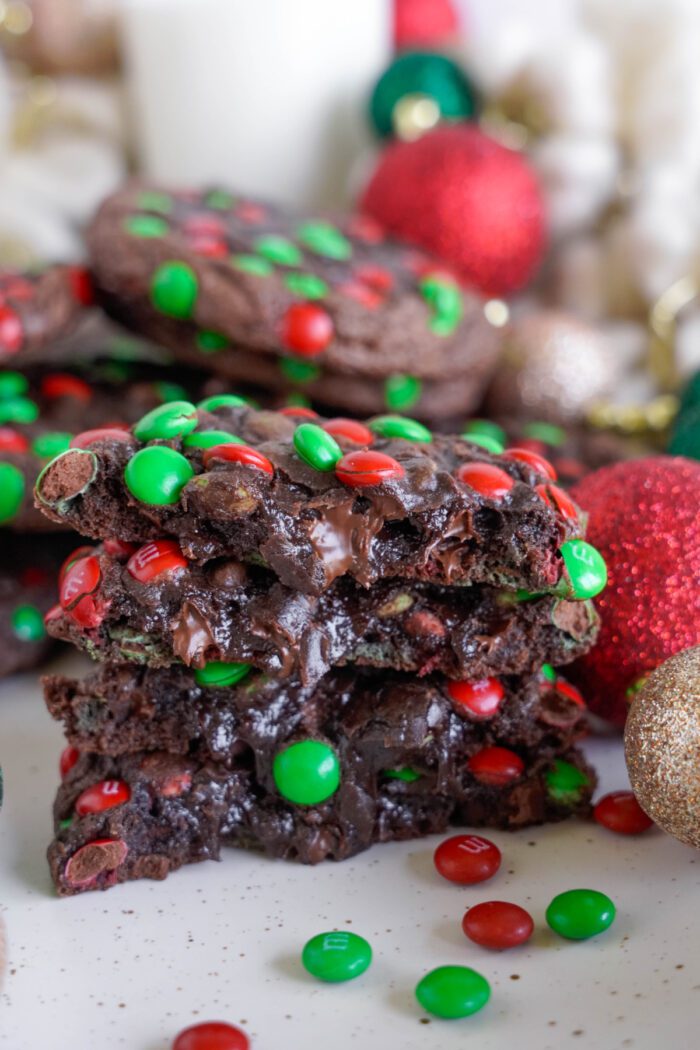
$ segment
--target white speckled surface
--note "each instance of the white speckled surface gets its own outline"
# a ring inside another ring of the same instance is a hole
[[[334,1050],[463,1050],[471,1045],[482,1050],[558,1050],[569,1047],[648,1050],[696,1046],[700,1001],[700,925],[697,920],[700,856],[656,831],[628,841],[592,825],[572,824],[511,835],[491,834],[505,854],[502,869],[490,883],[464,890],[442,881],[432,869],[431,855],[438,838],[376,849],[344,864],[307,869],[229,850],[220,864],[198,865],[177,873],[163,883],[136,883],[60,901],[53,896],[44,859],[61,737],[41,705],[37,687],[29,677],[0,685],[0,757],[5,773],[5,806],[0,818],[0,912],[6,928],[9,961],[0,1000],[0,1046],[19,1050],[168,1050],[177,1031],[199,1019],[225,1019],[245,1027],[255,1050],[301,1050],[328,1045]],[[412,997],[415,983],[430,968],[460,962],[478,968],[492,983],[492,1001],[480,1015],[460,1022],[427,1021]],[[299,967],[299,951],[309,935],[345,925],[370,939],[376,955],[371,969],[353,984],[330,986],[318,985]],[[543,912],[554,893],[573,887],[594,887],[611,894],[618,906],[618,920],[607,934],[586,943],[561,942],[543,926]],[[508,953],[492,954],[469,943],[459,925],[466,905],[491,898],[513,899],[531,909],[538,929],[529,945]],[[623,786],[625,779],[619,740],[602,740],[589,746],[606,790]]]

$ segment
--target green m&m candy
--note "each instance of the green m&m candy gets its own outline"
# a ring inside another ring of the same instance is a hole
[[[340,767],[336,752],[328,745],[318,740],[303,740],[289,745],[276,754],[273,763],[273,778],[278,791],[283,798],[298,805],[316,805],[331,797],[340,785]]]
[[[17,397],[25,393],[28,388],[28,380],[20,373],[12,371],[0,373],[0,399]]]
[[[302,423],[296,428],[293,438],[294,447],[301,459],[314,469],[323,472],[328,472],[333,470],[343,454],[340,447],[333,437],[319,426],[312,423]]]
[[[151,299],[156,309],[169,316],[180,319],[187,319],[191,317],[198,296],[198,281],[194,270],[187,264],[181,261],[172,260],[162,263],[155,271],[151,280]]]
[[[411,783],[415,782],[421,778],[421,774],[410,767],[403,767],[395,769],[388,769],[383,772],[383,776],[388,779],[397,780],[407,783]]]
[[[473,434],[465,432],[460,436],[469,442],[478,446],[495,455],[502,453],[505,447],[503,443],[492,437],[487,434]]]
[[[560,426],[544,421],[532,421],[525,424],[523,428],[523,435],[528,438],[540,441],[550,446],[557,447],[563,444],[566,439],[566,433]]]
[[[230,344],[228,339],[223,335],[212,330],[200,330],[195,337],[195,341],[198,349],[204,353],[214,353],[228,348]]]
[[[465,425],[462,434],[462,438],[475,442],[477,437],[488,437],[502,446],[505,447],[507,437],[505,432],[502,427],[488,419],[474,419],[468,421]]]
[[[133,427],[134,434],[141,441],[168,440],[191,433],[196,427],[198,423],[196,407],[191,402],[178,400],[165,403],[155,408],[142,417]]]
[[[28,398],[24,397],[14,397],[0,400],[0,424],[13,423],[17,423],[28,424],[36,421],[39,415],[39,409],[37,404]]]
[[[562,937],[573,940],[584,940],[603,932],[610,927],[616,917],[616,910],[613,901],[606,895],[596,890],[584,889],[574,889],[562,893],[553,898],[546,912],[546,920],[549,926]]]
[[[545,774],[545,782],[549,796],[556,802],[566,805],[575,805],[580,801],[583,794],[590,783],[589,777],[575,765],[562,759],[555,759],[553,765]]]
[[[253,276],[266,277],[270,275],[273,271],[273,267],[268,260],[258,256],[245,254],[238,254],[231,257],[230,261],[232,266],[239,271]]]
[[[298,247],[291,241],[282,236],[269,234],[258,237],[254,244],[256,252],[272,263],[284,266],[296,266],[301,262],[302,254]]]
[[[238,662],[208,661],[204,667],[195,669],[194,674],[196,682],[200,685],[210,687],[219,687],[235,685],[241,681],[249,674],[252,665],[248,663]]]
[[[302,298],[313,300],[323,298],[328,294],[329,288],[326,282],[316,275],[304,273],[291,273],[284,276],[284,284],[293,294]]]
[[[8,463],[0,463],[0,523],[4,524],[14,518],[21,506],[25,491],[25,482],[24,475],[15,465]]]
[[[429,1013],[442,1019],[456,1019],[469,1016],[484,1008],[490,997],[490,987],[488,981],[478,972],[468,967],[452,965],[439,967],[426,974],[416,987],[415,994],[419,1004]]]
[[[302,964],[309,973],[320,980],[331,983],[339,983],[358,977],[368,969],[372,960],[372,950],[370,944],[362,937],[349,931],[332,931],[316,935],[307,942],[302,951]]]
[[[128,217],[124,222],[124,229],[133,236],[144,238],[155,238],[165,236],[169,228],[167,221],[158,215],[133,215]]]
[[[247,399],[237,395],[225,394],[214,395],[203,400],[198,403],[197,407],[201,410],[212,412],[221,407],[248,407],[249,403]]]
[[[137,199],[137,206],[145,211],[152,211],[164,214],[168,214],[172,211],[173,205],[173,200],[171,196],[165,193],[149,190],[144,190],[139,195]]]
[[[124,474],[125,483],[131,494],[139,501],[151,505],[171,505],[178,502],[182,489],[192,477],[194,472],[189,462],[182,454],[167,446],[152,445],[139,450],[127,464]]]
[[[433,333],[440,336],[447,336],[453,333],[462,319],[463,313],[463,302],[461,293],[457,285],[435,275],[429,275],[420,280],[420,293],[431,310],[430,328]]]
[[[222,430],[212,429],[193,433],[184,438],[183,443],[184,447],[191,447],[208,448],[223,444],[229,443],[244,444],[243,439],[237,436]]]
[[[607,569],[604,559],[594,546],[581,539],[572,539],[564,542],[560,549],[564,562],[568,583],[564,580],[565,593],[578,600],[593,598],[603,590],[607,583]]]
[[[289,357],[280,358],[279,366],[284,376],[292,382],[299,383],[311,382],[319,378],[321,374],[321,370],[319,366],[311,362]]]
[[[31,642],[39,641],[44,638],[46,634],[43,616],[38,608],[30,604],[17,606],[13,611],[11,617],[12,630],[16,637],[22,641]]]
[[[352,247],[350,243],[338,229],[328,223],[322,222],[306,222],[298,228],[297,235],[302,244],[315,253],[339,261],[349,260],[352,254]]]
[[[63,432],[47,432],[34,438],[32,442],[32,451],[38,456],[44,458],[52,458],[69,448],[72,437],[71,433]]]
[[[432,440],[432,435],[429,429],[416,420],[398,415],[386,415],[375,418],[368,423],[369,429],[378,435],[389,438],[400,438],[410,441],[429,444]]]
[[[386,380],[384,390],[384,398],[386,406],[393,411],[402,411],[410,408],[417,403],[421,395],[422,385],[420,379],[409,375],[393,375]]]

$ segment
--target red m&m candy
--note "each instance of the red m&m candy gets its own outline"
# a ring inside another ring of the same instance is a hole
[[[104,551],[112,557],[119,559],[125,559],[131,556],[137,549],[135,544],[114,538],[108,538],[103,541]]]
[[[557,473],[551,463],[542,456],[535,452],[529,449],[520,447],[508,448],[501,454],[502,458],[513,461],[525,463],[538,473],[554,481],[557,477]]]
[[[338,462],[335,469],[336,475],[340,481],[351,487],[367,487],[380,484],[385,481],[398,479],[403,476],[405,472],[403,467],[398,461],[383,453],[369,450],[346,453]]]
[[[29,442],[24,435],[8,427],[0,427],[0,452],[22,453],[28,450],[29,446]]]
[[[62,575],[59,592],[59,600],[63,609],[71,609],[84,597],[93,593],[99,585],[101,578],[100,564],[96,557],[89,555],[80,556],[80,549],[71,556],[72,562],[68,564]]]
[[[131,435],[128,430],[115,427],[104,427],[84,431],[76,435],[70,440],[70,448],[87,448],[96,441],[107,440],[112,440],[126,443],[131,440]]]
[[[462,464],[457,471],[457,479],[480,494],[490,499],[499,501],[504,498],[514,485],[514,481],[511,476],[501,469],[491,464],[475,462]]]
[[[126,782],[117,780],[104,780],[96,783],[85,789],[76,800],[75,807],[76,813],[80,816],[101,812],[130,801],[131,791],[129,786]]]
[[[221,1022],[205,1022],[191,1027],[181,1032],[176,1038],[172,1046],[172,1050],[249,1050],[250,1043],[245,1033],[237,1027]]]
[[[374,435],[368,427],[358,421],[341,417],[337,417],[329,420],[322,424],[323,429],[328,433],[337,438],[340,437],[352,443],[363,446],[367,446],[371,445],[374,439]]]
[[[639,834],[647,830],[652,826],[653,822],[642,809],[632,791],[626,790],[620,790],[606,795],[595,805],[593,813],[595,819],[599,824],[616,833],[624,835],[634,835]]]
[[[59,770],[61,778],[64,779],[75,765],[80,757],[80,753],[78,749],[69,745],[61,753],[59,763]]]
[[[209,465],[213,459],[236,463],[274,475],[274,468],[272,463],[260,452],[244,444],[227,444],[209,447],[203,451],[203,462],[205,467]]]
[[[156,540],[148,543],[139,548],[129,559],[127,563],[127,569],[131,575],[141,583],[145,583],[166,572],[175,569],[186,568],[188,563],[177,543],[171,540]]]
[[[308,407],[299,405],[290,405],[279,409],[279,414],[290,417],[301,418],[312,420],[318,419],[318,413]]]
[[[478,883],[489,879],[498,871],[502,859],[500,850],[493,842],[480,836],[459,834],[451,837],[442,842],[435,851],[433,860],[437,871],[449,881],[465,885]]]
[[[495,950],[504,950],[523,944],[531,937],[534,927],[533,919],[526,910],[516,904],[500,901],[487,901],[469,908],[462,921],[462,927],[465,934],[472,941],[484,947]]]
[[[535,490],[542,500],[559,513],[563,518],[573,521],[578,521],[578,516],[577,509],[574,503],[565,491],[553,484],[542,484],[535,486]]]
[[[84,306],[88,306],[92,304],[94,300],[94,292],[89,272],[85,267],[75,266],[69,267],[68,274],[73,294],[76,300]]]
[[[331,318],[325,310],[312,303],[295,303],[287,309],[282,322],[281,337],[284,346],[295,353],[304,356],[314,356],[325,350],[334,337],[334,326]]]
[[[519,778],[524,770],[524,764],[521,758],[514,752],[508,749],[496,746],[492,746],[481,749],[469,758],[467,765],[468,770],[480,783],[491,786],[505,786]]]
[[[0,306],[0,352],[7,353],[15,353],[21,348],[23,340],[23,331],[21,322],[19,317],[11,308],[4,306]]]
[[[122,839],[98,839],[84,845],[68,860],[64,872],[66,881],[73,887],[86,887],[92,883],[101,875],[106,875],[110,884],[116,881],[115,872],[124,861],[128,853],[128,846]]]
[[[58,578],[59,583],[63,581],[67,572],[77,561],[94,554],[95,548],[89,545],[83,545],[74,549],[64,560],[59,570]]]
[[[89,384],[80,378],[69,373],[53,373],[44,377],[41,384],[41,391],[43,396],[48,399],[57,399],[63,397],[72,397],[85,403],[92,399],[93,391]]]
[[[448,681],[447,690],[450,696],[456,704],[474,718],[480,720],[494,717],[502,704],[506,692],[498,679],[490,677],[473,681]]]

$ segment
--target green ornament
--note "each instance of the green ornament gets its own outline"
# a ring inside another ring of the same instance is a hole
[[[616,916],[616,909],[612,900],[606,895],[598,891],[587,889],[574,889],[562,893],[554,897],[546,911],[546,921],[551,928],[562,937],[572,940],[584,940],[603,932],[611,926]]]
[[[279,365],[280,369],[285,377],[292,382],[299,383],[304,383],[314,381],[319,378],[321,374],[321,370],[319,366],[309,362],[300,359],[289,357],[280,358]]]
[[[296,451],[300,458],[314,469],[323,472],[328,472],[333,470],[343,454],[342,450],[332,435],[323,430],[320,426],[312,423],[303,423],[296,427],[293,438],[293,443]]]
[[[421,397],[422,385],[420,379],[409,375],[393,375],[386,380],[384,390],[384,398],[386,406],[393,411],[401,411],[412,408]]]
[[[421,778],[421,774],[410,767],[403,767],[396,769],[391,769],[383,771],[383,776],[388,779],[397,780],[407,783],[411,783],[415,782]]]
[[[48,432],[34,438],[32,442],[32,451],[38,456],[42,458],[53,458],[68,449],[73,435],[66,432]]]
[[[244,254],[238,254],[231,257],[231,265],[240,272],[246,273],[254,276],[265,277],[269,276],[273,271],[273,266],[265,259],[257,256]]]
[[[304,273],[291,273],[284,276],[284,283],[288,290],[297,296],[310,300],[316,300],[324,297],[329,293],[329,288],[326,282],[316,275]]]
[[[15,371],[0,372],[0,399],[13,398],[23,395],[28,389],[29,384],[25,376]]]
[[[472,419],[467,422],[462,433],[462,437],[473,442],[477,436],[487,436],[505,447],[507,436],[502,427],[492,421],[485,419]]]
[[[437,276],[429,275],[420,280],[419,287],[421,294],[431,311],[430,329],[435,334],[441,336],[451,335],[457,328],[463,317],[463,302],[462,295],[457,285]]]
[[[199,685],[209,687],[218,687],[231,686],[237,684],[247,677],[250,672],[252,665],[248,663],[238,662],[208,661],[203,668],[194,669],[194,678]]]
[[[476,434],[462,433],[462,438],[480,447],[493,454],[497,455],[503,452],[505,446],[500,442],[486,434]]]
[[[416,998],[425,1011],[435,1016],[445,1019],[455,1019],[467,1017],[481,1010],[487,1003],[490,997],[490,986],[486,979],[479,973],[468,967],[453,965],[439,967],[426,974],[415,989]]]
[[[386,415],[375,418],[368,423],[369,430],[381,436],[388,438],[399,438],[418,443],[430,443],[432,439],[431,431],[421,423],[413,419],[397,415]]]
[[[124,227],[127,232],[134,236],[142,238],[156,238],[165,236],[168,232],[169,228],[168,223],[162,217],[151,215],[134,215],[127,218],[124,222]]]
[[[345,236],[335,227],[328,223],[320,221],[316,222],[306,222],[298,228],[297,235],[302,244],[314,253],[339,261],[345,261],[351,258],[352,252],[352,246]]]
[[[237,395],[227,394],[214,395],[199,402],[197,408],[204,411],[212,412],[221,407],[230,407],[234,408],[243,407],[248,407],[249,403],[247,399]]]
[[[167,381],[159,381],[154,384],[154,388],[162,403],[176,401],[187,401],[188,395],[186,390],[181,385]]]
[[[3,400],[0,400],[0,424],[14,423],[27,424],[35,422],[39,416],[39,409],[37,404],[33,401],[24,397],[14,397]]]
[[[533,421],[526,424],[523,428],[523,435],[528,438],[540,441],[548,445],[555,447],[561,446],[566,440],[566,432],[560,427],[554,424],[543,421]]]
[[[593,598],[603,590],[607,583],[607,569],[604,559],[594,546],[581,539],[566,540],[560,549],[563,558],[568,580],[563,581],[565,590],[562,596],[570,596],[577,600]]]
[[[298,805],[313,806],[321,803],[332,796],[340,785],[340,765],[335,751],[328,745],[316,740],[304,740],[291,744],[276,754],[273,763],[273,778],[280,795],[288,801]]]
[[[44,638],[46,634],[42,612],[32,604],[25,604],[17,607],[13,610],[11,617],[11,624],[13,632],[19,640],[27,642],[36,642]]]
[[[362,937],[354,933],[345,931],[333,931],[316,935],[307,942],[302,951],[302,964],[311,975],[325,982],[338,983],[357,978],[368,969],[372,960],[372,950],[370,944]]]
[[[291,241],[282,236],[269,234],[258,237],[254,244],[256,252],[271,263],[286,266],[296,266],[301,262],[302,254],[298,247]]]
[[[188,319],[192,316],[198,293],[198,281],[194,270],[186,263],[179,261],[167,261],[158,266],[151,279],[151,299],[156,309],[171,317],[179,319]]]
[[[173,198],[167,194],[155,191],[142,191],[137,198],[137,206],[145,211],[153,211],[168,215],[172,210],[173,206]]]
[[[152,445],[139,450],[128,462],[124,474],[125,483],[130,493],[139,501],[149,505],[163,506],[177,503],[184,487],[193,476],[194,472],[188,460],[181,454],[168,446]]]
[[[214,331],[208,330],[201,330],[196,334],[195,341],[198,349],[205,353],[210,353],[220,351],[226,349],[230,346],[229,340],[224,336]]]
[[[557,680],[557,674],[553,666],[548,663],[544,663],[541,668],[541,674],[547,681],[554,682]]]
[[[475,89],[455,62],[442,55],[429,52],[408,52],[395,59],[377,82],[370,99],[370,119],[375,130],[383,138],[395,135],[395,112],[397,104],[408,95],[422,96],[434,101],[439,117],[443,120],[467,120],[475,116],[477,106]]]
[[[234,196],[228,192],[220,189],[215,189],[206,194],[204,201],[208,207],[218,210],[227,210],[231,208],[235,202]]]
[[[146,414],[133,426],[133,434],[141,441],[145,442],[155,440],[170,440],[191,433],[196,427],[198,423],[197,412],[195,405],[188,401],[172,401],[157,407]]]
[[[184,438],[183,443],[184,447],[189,447],[208,448],[227,443],[244,444],[243,440],[239,437],[228,432],[220,430],[213,429],[193,433]]]
[[[21,507],[25,492],[25,482],[24,475],[15,465],[8,463],[0,463],[0,524],[5,524],[14,518]]]
[[[571,763],[561,759],[555,759],[553,765],[545,774],[545,780],[549,796],[556,802],[567,805],[574,805],[579,802],[585,789],[589,786],[590,781],[587,775]]]

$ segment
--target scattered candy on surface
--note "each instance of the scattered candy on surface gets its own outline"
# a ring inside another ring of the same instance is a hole
[[[302,962],[305,969],[313,976],[322,981],[333,983],[344,982],[358,977],[368,969],[372,960],[372,950],[370,944],[363,937],[348,931],[332,931],[314,936],[305,944],[302,954]]]
[[[616,915],[615,905],[608,896],[596,890],[584,889],[573,889],[555,896],[546,910],[546,920],[551,929],[565,939],[576,940],[588,939],[605,931],[612,925]]]
[[[203,1022],[190,1027],[179,1033],[172,1045],[172,1050],[249,1050],[250,1044],[248,1037],[243,1031],[236,1027],[223,1022]]]
[[[632,791],[620,790],[605,795],[596,804],[593,811],[594,819],[601,825],[609,830],[622,835],[638,835],[653,826],[653,822],[642,809]]]
[[[439,967],[426,974],[418,984],[415,991],[416,998],[426,1012],[443,1019],[455,1019],[467,1017],[481,1010],[487,1003],[490,997],[490,986],[486,979],[476,971],[468,967],[452,965]]]
[[[463,885],[469,885],[482,882],[493,877],[500,868],[502,857],[500,850],[493,842],[480,836],[460,834],[444,840],[435,850],[433,859],[437,872],[449,881]]]
[[[501,901],[487,901],[470,907],[463,918],[462,927],[465,934],[469,939],[483,947],[495,950],[506,950],[525,943],[532,935],[534,928],[532,917],[525,909],[513,903]]]

